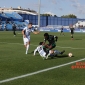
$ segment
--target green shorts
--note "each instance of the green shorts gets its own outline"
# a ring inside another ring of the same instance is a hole
[[[55,43],[51,44],[53,49],[54,48],[56,47],[56,44]]]
[[[51,49],[45,47],[44,45],[43,48],[47,49],[45,50],[50,50],[56,47],[56,43],[51,43],[53,44],[46,44],[53,47],[49,48]]]
[[[51,45],[52,46],[50,50],[56,47],[56,43],[51,43],[53,44],[47,44],[50,46]]]

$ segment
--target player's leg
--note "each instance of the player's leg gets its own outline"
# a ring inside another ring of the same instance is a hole
[[[56,44],[54,43],[50,45],[50,49],[48,50],[51,50],[56,47]]]
[[[14,30],[13,32],[14,37],[15,35]]]
[[[47,44],[44,46],[50,50],[56,47],[56,44],[54,43],[52,44]]]
[[[14,36],[16,36],[15,29],[14,31]]]
[[[52,50],[49,50],[49,52],[46,56],[46,59],[50,58],[48,57],[54,58],[56,56],[58,56],[56,55],[61,53],[61,52],[57,50],[56,51]]]
[[[62,30],[60,33],[61,36],[62,32]]]
[[[54,57],[53,52],[54,54],[54,50],[49,50],[49,52],[46,56],[46,59],[48,59],[48,57],[54,58],[52,57]]]
[[[48,45],[48,44],[45,46],[49,49],[53,48],[52,47],[52,45]]]
[[[30,42],[29,40],[26,44],[26,54],[28,54],[28,53]]]
[[[61,54],[62,55],[65,51],[66,50],[61,51],[57,50],[53,50],[55,51],[49,56],[53,57],[58,56],[56,55]]]
[[[28,51],[30,43],[30,39],[26,38],[23,38],[25,49],[26,47],[26,53],[27,55]]]
[[[73,33],[71,33],[71,38],[73,41]]]
[[[42,55],[41,53],[40,55],[43,59],[44,60],[48,59],[47,58],[47,55],[45,51]]]
[[[62,54],[66,51],[65,50],[61,51],[55,50],[49,50],[49,52],[47,52],[45,56],[47,56],[43,58],[46,59],[48,59],[48,57],[54,58],[55,57],[59,54],[63,55]]]
[[[16,36],[16,32],[15,30],[15,34]]]
[[[23,38],[24,45],[25,49],[27,45],[26,42],[25,38]]]
[[[62,32],[63,36],[65,36],[64,32]]]

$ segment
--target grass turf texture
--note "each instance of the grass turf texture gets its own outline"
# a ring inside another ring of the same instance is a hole
[[[81,49],[82,48],[85,48],[85,44],[84,46],[85,40],[85,34],[83,33],[75,33],[74,36],[74,40],[71,40],[70,37],[70,33],[65,33],[65,36],[59,35],[59,33],[51,33],[51,32],[48,34],[57,35],[59,38],[57,42],[57,46],[61,46],[61,47],[57,47],[54,49],[57,49],[61,51],[64,50],[66,51],[64,56],[60,56],[60,57],[54,59],[44,60],[38,55],[40,54],[36,54],[36,56],[32,56],[34,55],[30,53],[36,48],[36,46],[41,40],[42,42],[44,38],[43,36],[44,32],[41,32],[41,33],[37,35],[31,34],[31,43],[28,56],[25,53],[25,49],[23,45],[22,35],[20,33],[22,32],[17,32],[17,36],[15,38],[13,35],[11,31],[4,32],[0,31],[0,81],[6,79],[19,76],[22,75],[34,72],[44,69],[56,66],[70,62],[80,59],[85,58],[85,49]],[[52,70],[45,72],[43,72],[38,74],[23,78],[12,81],[7,82],[0,84],[1,85],[50,85],[48,84],[53,85],[85,85],[85,78],[84,73],[85,75],[85,69],[74,69],[74,71],[71,67],[72,65],[76,65],[74,64],[76,63],[69,65]],[[69,52],[73,53],[74,57],[70,58],[65,55],[69,53]],[[63,47],[67,47],[80,48],[80,49],[60,48]],[[84,62],[85,62],[85,61],[81,61]]]

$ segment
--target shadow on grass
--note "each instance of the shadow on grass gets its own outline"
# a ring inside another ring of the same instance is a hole
[[[83,40],[81,39],[73,39],[76,40]]]
[[[66,54],[62,54],[64,55],[58,55],[54,57],[49,57],[49,61],[51,59],[63,58],[70,57]],[[72,57],[74,57],[73,55]]]
[[[64,58],[69,56],[65,54],[63,55],[59,55],[54,57],[60,58]]]

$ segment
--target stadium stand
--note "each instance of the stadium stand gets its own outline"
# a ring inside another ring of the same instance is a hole
[[[17,28],[17,30],[21,30],[25,25],[25,23],[21,21],[23,21],[23,19],[18,13],[14,12],[3,12],[1,13],[0,14],[0,30],[4,30],[9,31],[7,30],[12,30],[12,25],[15,24]]]
[[[12,25],[15,24],[17,28],[17,30],[22,30],[26,25],[27,24],[23,21],[28,20],[30,20],[28,21],[34,23],[32,24],[38,26],[38,15],[36,11],[28,9],[23,9],[20,7],[18,8],[3,9],[1,7],[0,14],[0,30],[12,30]],[[40,30],[43,31],[47,31],[60,32],[61,25],[62,26],[64,26],[64,30],[65,32],[69,32],[70,30],[68,29],[70,24],[71,24],[75,26],[78,21],[85,21],[85,19],[73,18],[63,18],[59,17],[47,16],[40,16]],[[77,32],[81,32],[83,30],[84,33],[85,31],[85,27],[84,25],[82,30],[81,27],[79,30],[77,26],[75,30]],[[81,23],[80,25],[82,25]]]

